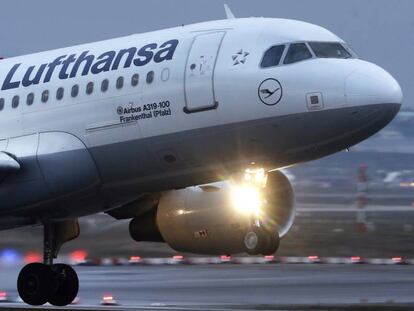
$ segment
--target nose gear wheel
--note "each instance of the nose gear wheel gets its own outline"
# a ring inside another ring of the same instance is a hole
[[[58,306],[65,306],[69,304],[76,298],[79,288],[79,279],[74,269],[68,265],[62,264],[53,264],[53,259],[56,258],[62,244],[78,236],[79,230],[77,221],[70,220],[62,222],[44,224],[44,263],[32,263],[25,266],[18,275],[17,288],[19,295],[24,302],[30,305],[39,306],[48,302],[53,305]]]

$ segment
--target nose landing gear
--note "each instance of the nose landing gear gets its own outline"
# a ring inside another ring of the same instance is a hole
[[[51,281],[52,277],[52,273],[48,266],[40,263],[33,263],[25,266],[21,271],[19,275],[17,283],[17,287],[19,294],[23,301],[28,304],[37,306],[42,305],[48,302],[49,295],[52,291],[53,286]]]
[[[79,228],[77,220],[71,220],[67,221],[54,223],[48,223],[44,225],[44,263],[32,263],[25,266],[21,271],[18,277],[17,286],[18,292],[22,300],[28,304],[36,306],[42,305],[48,302],[53,305],[58,306],[65,306],[69,304],[76,298],[79,288],[79,282],[78,277],[73,268],[68,265],[62,264],[53,264],[53,259],[56,258],[61,247],[64,243],[73,239],[79,235]]]

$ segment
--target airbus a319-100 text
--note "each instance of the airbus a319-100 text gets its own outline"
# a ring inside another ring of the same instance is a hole
[[[294,221],[294,196],[290,182],[279,169],[326,156],[353,146],[377,132],[389,123],[399,111],[402,100],[401,87],[390,74],[376,65],[359,58],[342,39],[324,28],[300,21],[268,18],[235,18],[229,13],[229,19],[185,26],[2,60],[0,64],[0,230],[37,225],[44,225],[44,262],[26,265],[20,272],[17,285],[20,297],[28,304],[41,305],[47,302],[59,306],[67,305],[76,297],[79,284],[77,274],[69,265],[52,264],[63,244],[79,235],[78,217],[105,212],[117,219],[131,219],[129,231],[135,240],[165,242],[178,251],[205,254],[229,254],[245,252],[252,255],[274,253]]]

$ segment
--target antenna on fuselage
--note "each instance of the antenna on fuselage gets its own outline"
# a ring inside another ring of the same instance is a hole
[[[225,11],[227,19],[234,19],[236,18],[234,14],[233,14],[231,10],[228,6],[227,4],[224,4]]]

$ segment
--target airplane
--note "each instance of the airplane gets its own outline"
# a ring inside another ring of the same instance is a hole
[[[373,63],[360,59],[344,40],[322,27],[301,21],[270,18],[236,18],[226,6],[227,19],[200,23],[1,60],[0,65],[0,229],[4,230],[25,226],[44,226],[44,262],[26,265],[19,273],[17,285],[19,295],[27,305],[69,305],[78,294],[79,282],[76,272],[69,265],[53,263],[63,244],[79,236],[78,217],[105,212],[117,219],[130,219],[130,233],[135,240],[165,242],[178,251],[206,254],[229,254],[245,252],[252,255],[274,253],[294,221],[294,196],[291,185],[281,169],[342,151],[366,139],[386,126],[399,111],[403,98],[399,84],[388,72]]]

